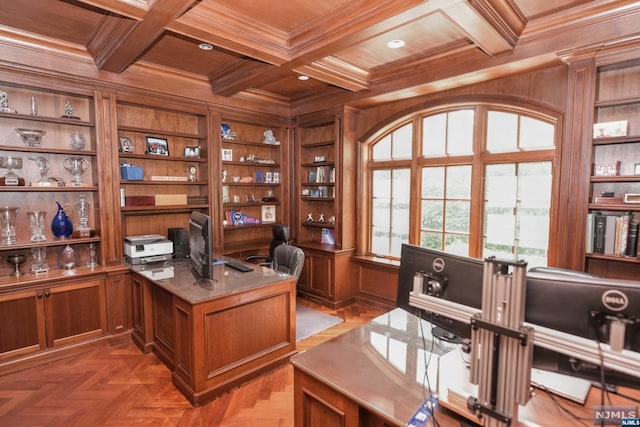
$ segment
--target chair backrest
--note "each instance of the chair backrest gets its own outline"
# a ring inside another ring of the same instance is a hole
[[[274,270],[286,273],[295,276],[297,282],[301,275],[304,264],[305,254],[301,248],[286,244],[288,245],[280,245],[275,249],[272,261],[272,267]]]
[[[287,225],[279,224],[273,224],[272,230],[273,238],[270,245],[269,256],[272,260],[275,248],[279,246],[284,244],[288,244],[290,239],[289,234],[289,228]]]

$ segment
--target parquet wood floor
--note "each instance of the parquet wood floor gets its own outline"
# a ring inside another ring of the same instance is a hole
[[[279,368],[240,387],[201,407],[193,407],[172,385],[169,370],[152,354],[143,355],[131,342],[86,353],[41,366],[0,377],[0,427],[75,426],[159,426],[286,427],[293,426],[293,368],[289,365]],[[367,322],[386,311],[357,303],[336,311],[302,300],[298,302],[342,318],[344,322],[297,343],[298,350],[302,351]]]

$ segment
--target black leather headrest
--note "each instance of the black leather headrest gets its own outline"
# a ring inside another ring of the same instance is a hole
[[[280,240],[284,242],[288,242],[290,240],[289,233],[289,228],[287,225],[279,224],[275,224],[272,229],[274,239]]]

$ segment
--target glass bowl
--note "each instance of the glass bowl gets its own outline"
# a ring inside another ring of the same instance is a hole
[[[34,145],[39,145],[42,139],[43,135],[47,132],[43,130],[32,129],[16,128],[16,132],[20,135],[24,143],[31,147],[36,146]]]

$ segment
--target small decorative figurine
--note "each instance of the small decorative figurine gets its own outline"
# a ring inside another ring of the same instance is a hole
[[[269,129],[264,132],[264,139],[263,143],[265,144],[276,145],[280,145],[280,141],[277,140],[274,135],[272,130],[270,129]]]
[[[314,219],[312,213],[308,213],[307,217],[305,221],[306,222],[314,222]]]
[[[323,223],[325,222],[325,219],[324,214],[320,214],[318,221],[318,222]]]
[[[64,106],[65,113],[62,117],[62,118],[75,119],[79,119],[79,117],[73,115],[73,109],[69,99],[68,101],[68,98]]]
[[[237,134],[231,130],[230,126],[226,123],[222,123],[221,126],[221,133],[222,139],[230,140],[234,140],[237,138]]]
[[[39,169],[40,174],[40,178],[41,177],[39,182],[41,182],[45,183],[49,181],[47,175],[50,169],[49,164],[47,159],[41,156],[36,156],[38,157],[29,157],[29,160],[34,161]]]
[[[8,96],[6,92],[0,90],[0,112],[10,112],[11,110],[8,105]]]

